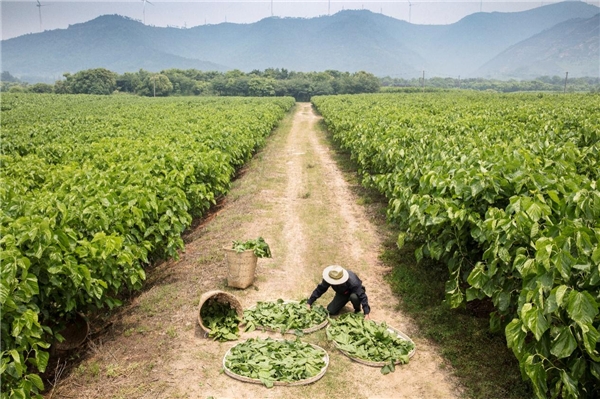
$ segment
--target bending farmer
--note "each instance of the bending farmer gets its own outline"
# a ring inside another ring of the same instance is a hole
[[[331,287],[335,292],[335,296],[327,308],[330,315],[337,315],[347,303],[351,302],[354,308],[355,314],[361,311],[361,305],[366,318],[369,319],[370,308],[364,286],[356,274],[337,265],[333,265],[326,267],[323,271],[323,280],[316,288],[311,295],[307,302],[308,308]]]

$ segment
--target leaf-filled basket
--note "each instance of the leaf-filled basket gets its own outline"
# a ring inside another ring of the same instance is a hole
[[[209,303],[209,301],[216,301],[223,304],[227,304],[235,310],[240,319],[243,319],[243,308],[241,304],[237,298],[233,295],[229,293],[223,291],[217,290],[213,290],[205,293],[201,296],[200,302],[198,308],[198,321],[200,326],[206,333],[210,333],[211,329],[206,325],[202,317],[202,310],[204,305]]]
[[[227,281],[228,286],[236,288],[244,289],[253,284],[255,277],[255,273],[257,265],[257,257],[252,250],[248,250],[240,252],[229,248],[222,248],[225,252],[225,258],[228,266]]]

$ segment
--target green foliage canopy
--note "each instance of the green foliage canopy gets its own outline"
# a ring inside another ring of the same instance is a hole
[[[396,94],[316,97],[312,99],[336,139],[357,161],[364,184],[378,190],[389,199],[388,218],[402,230],[398,237],[398,247],[413,241],[417,246],[415,253],[417,260],[427,257],[447,263],[446,302],[453,307],[464,306],[465,301],[490,298],[496,309],[490,316],[491,330],[502,331],[520,364],[522,375],[530,381],[538,397],[597,397],[600,393],[600,310],[600,102],[595,94],[509,94],[453,92],[402,95]]]
[[[117,74],[106,69],[102,68],[98,68],[88,70],[80,71],[72,75],[68,73],[64,75],[66,79],[66,92],[74,94],[85,94],[108,95],[112,94],[116,88],[116,82]]]
[[[118,306],[121,291],[140,289],[145,278],[145,267],[154,260],[176,257],[183,244],[181,234],[190,224],[193,216],[202,216],[219,196],[227,193],[234,170],[247,162],[294,102],[291,98],[264,99],[218,98],[146,98],[127,96],[110,97],[77,95],[13,94],[2,95],[3,152],[0,158],[3,172],[0,176],[0,280],[1,346],[0,369],[2,399],[36,397],[44,388],[38,373],[44,372],[48,363],[50,343],[72,315]]]

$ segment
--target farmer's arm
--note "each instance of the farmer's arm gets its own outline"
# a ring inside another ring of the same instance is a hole
[[[329,289],[330,285],[330,284],[325,281],[325,280],[321,280],[323,281],[319,284],[317,286],[307,301],[307,303],[309,306],[311,305]]]
[[[371,308],[369,305],[369,298],[367,298],[367,294],[365,291],[365,287],[363,286],[361,281],[356,274],[352,273],[350,275],[350,279],[348,280],[350,292],[356,294],[360,300],[361,305],[366,318],[371,312]]]
[[[355,293],[358,297],[361,303],[362,308],[365,315],[365,317],[369,315],[370,311],[370,307],[368,302],[368,298],[366,294],[364,286],[363,287],[362,282],[355,273],[351,273],[349,280],[349,288],[350,292]]]
[[[365,291],[364,287],[361,285],[361,286],[356,288],[354,292],[356,293],[361,302],[362,308],[365,315],[365,317],[369,315],[370,311],[370,307],[368,302],[368,298]]]

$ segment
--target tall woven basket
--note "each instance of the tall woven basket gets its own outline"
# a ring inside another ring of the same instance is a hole
[[[252,250],[247,250],[242,252],[238,252],[229,248],[223,248],[228,266],[227,281],[228,286],[238,288],[244,289],[253,284],[255,276],[255,272],[257,264],[257,257]]]

